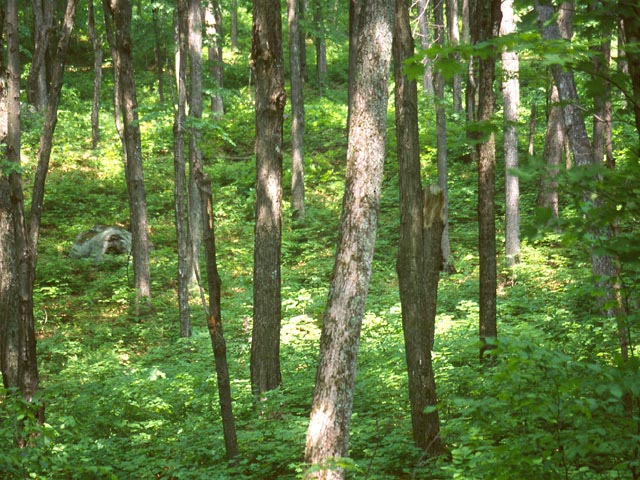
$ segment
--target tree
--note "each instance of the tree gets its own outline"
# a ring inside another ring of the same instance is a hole
[[[633,0],[619,0],[618,6],[624,30],[625,44],[624,53],[632,85],[633,97],[632,105],[634,113],[635,123],[639,136],[640,134],[640,101],[637,100],[640,98],[640,54],[637,50],[637,46],[640,42],[640,6]]]
[[[49,91],[49,80],[47,77],[47,52],[49,48],[50,38],[54,29],[54,12],[56,2],[43,0],[32,0],[32,6],[34,15],[35,45],[32,63],[27,80],[27,98],[29,103],[35,107],[37,111],[43,114],[46,109]]]
[[[92,45],[94,56],[94,79],[92,103],[91,123],[92,127],[92,148],[96,149],[100,140],[99,121],[100,97],[100,93],[102,77],[102,65],[103,53],[100,39],[96,33],[95,22],[95,18],[93,0],[88,0],[88,25],[89,37]]]
[[[418,13],[417,18],[420,34],[420,41],[422,49],[428,49],[431,45],[431,35],[428,23],[428,4],[427,0],[417,0]],[[433,71],[433,66],[431,61],[426,55],[422,61],[424,65],[423,84],[423,90],[430,96],[434,96]]]
[[[446,0],[446,10],[447,22],[449,41],[452,47],[456,47],[460,44],[460,39],[458,15],[458,0]],[[453,83],[452,87],[454,112],[458,113],[462,112],[462,77],[460,72],[455,72],[453,76]],[[459,53],[456,53],[451,56],[457,62],[461,61]]]
[[[565,129],[562,108],[559,104],[559,98],[557,88],[552,82],[550,97],[550,105],[547,124],[543,154],[543,158],[546,163],[546,170],[542,178],[537,200],[538,206],[550,210],[554,218],[558,218],[559,212],[558,186],[557,179],[564,149]]]
[[[230,39],[231,45],[234,50],[238,50],[238,43],[237,12],[238,8],[237,4],[237,0],[231,0],[231,18]]]
[[[453,266],[450,262],[451,251],[448,224],[448,172],[447,137],[446,114],[445,91],[445,79],[443,73],[436,67],[433,78],[435,97],[436,121],[436,140],[438,179],[438,184],[442,191],[444,200],[443,211],[445,221],[445,225],[442,237],[442,255],[444,259],[444,264],[447,269],[453,270]],[[434,16],[434,28],[435,40],[443,49],[445,45],[445,33],[443,0],[435,1],[433,6]]]
[[[323,0],[312,0],[313,10],[313,23],[315,24],[316,32],[314,40],[316,55],[316,81],[319,89],[321,90],[327,79],[328,71],[326,52],[325,23],[323,5]]]
[[[135,297],[135,307],[138,314],[141,299],[150,299],[151,291],[149,257],[149,243],[146,198],[145,194],[140,129],[139,124],[132,52],[131,29],[132,5],[131,0],[103,0],[106,18],[105,23],[112,22],[115,30],[113,55],[114,52],[115,73],[118,79],[118,86],[113,89],[118,96],[120,111],[116,111],[115,115],[122,116],[122,127],[124,148],[125,174],[129,199]]]
[[[400,214],[400,235],[396,268],[398,273],[408,377],[413,437],[415,445],[430,453],[438,452],[442,447],[440,436],[439,414],[435,409],[437,400],[431,354],[435,325],[435,308],[431,319],[427,313],[428,296],[435,299],[436,292],[428,290],[425,286],[428,280],[425,268],[425,241],[423,215],[424,204],[421,177],[418,123],[417,90],[416,81],[408,78],[403,71],[404,62],[415,54],[408,9],[405,0],[396,1],[393,47],[397,149],[399,172]],[[441,260],[440,248],[437,258]],[[439,274],[439,264],[435,273]]]
[[[353,64],[356,68],[349,71],[352,83],[348,131],[346,180],[338,243],[320,341],[320,354],[309,426],[307,434],[305,460],[320,468],[311,474],[312,478],[331,479],[342,479],[345,475],[344,469],[334,463],[348,455],[348,442],[360,332],[370,278],[377,224],[377,218],[386,142],[387,88],[391,54],[394,2],[385,0],[374,0],[366,2],[356,2],[351,41],[357,43]]]
[[[520,247],[519,178],[511,171],[518,168],[518,110],[520,101],[518,72],[519,68],[518,54],[511,50],[503,50],[501,54],[503,75],[502,86],[504,117],[503,145],[505,164],[505,249],[507,266],[511,267],[519,263]],[[500,29],[500,35],[505,36],[516,32],[516,26],[514,16],[513,0],[507,0],[502,3],[502,21]]]
[[[203,213],[201,207],[200,195],[195,178],[195,171],[203,171],[201,146],[202,138],[201,126],[203,110],[202,65],[202,11],[201,0],[188,0],[187,5],[188,22],[187,36],[189,64],[189,95],[188,99],[189,115],[188,121],[189,143],[188,213],[189,221],[188,221],[191,252],[189,274],[189,279],[192,284],[197,282],[199,263],[203,234]]]
[[[2,263],[8,266],[7,272],[3,272],[2,287],[16,293],[18,299],[15,303],[9,300],[6,310],[7,316],[2,322],[2,358],[3,378],[6,368],[17,368],[17,372],[9,372],[4,382],[15,380],[17,384],[7,386],[17,388],[27,402],[33,402],[39,386],[36,346],[33,289],[38,255],[39,233],[42,213],[46,179],[56,124],[58,107],[62,86],[66,58],[78,0],[68,0],[65,11],[52,74],[50,91],[38,149],[36,170],[32,192],[30,216],[25,214],[23,184],[20,154],[21,139],[20,132],[20,73],[17,5],[13,0],[8,0],[7,7],[8,66],[7,143],[7,171],[2,172],[8,179],[11,212],[2,214],[2,218],[11,218],[13,238],[4,237],[8,245],[2,245]],[[36,416],[39,422],[44,421],[44,406],[41,406]],[[6,254],[12,251],[15,255],[13,264],[7,262]],[[19,442],[22,447],[26,439],[20,438]],[[1,203],[8,206],[5,199]]]
[[[304,112],[303,89],[303,79],[301,69],[301,59],[298,8],[299,0],[288,0],[289,49],[292,120],[291,132],[292,150],[292,198],[291,203],[294,220],[302,220],[305,216],[304,187]]]
[[[160,32],[159,6],[156,3],[152,8],[154,39],[155,67],[158,85],[158,95],[160,104],[164,104],[164,78],[163,69],[165,61],[161,44],[162,42]]]
[[[193,258],[189,242],[187,219],[186,184],[185,136],[186,132],[187,81],[188,27],[187,0],[179,0],[177,7],[178,36],[176,74],[177,86],[177,108],[174,114],[174,202],[176,235],[178,255],[177,261],[178,265],[177,279],[178,285],[178,300],[180,331],[182,337],[190,337],[191,331],[189,296],[189,283]]]
[[[486,351],[494,348],[497,335],[496,310],[497,272],[496,261],[495,200],[495,140],[492,126],[494,97],[493,87],[495,76],[495,47],[489,46],[490,51],[478,58],[478,108],[476,121],[474,125],[478,163],[478,223],[479,227],[478,248],[480,263],[480,295],[479,299],[480,315],[479,337],[481,342],[480,356],[482,360]],[[472,36],[474,44],[489,41],[498,36],[501,17],[501,2],[497,0],[486,2],[475,0],[472,4]]]
[[[205,18],[206,30],[208,41],[208,52],[209,72],[213,82],[213,91],[211,97],[211,111],[217,116],[222,116],[224,113],[224,102],[220,91],[223,87],[223,58],[222,54],[223,34],[222,15],[219,0],[208,0],[205,12]]]
[[[251,381],[253,394],[259,395],[281,385],[280,359],[281,285],[282,146],[283,130],[283,115],[286,98],[284,87],[283,60],[280,4],[279,0],[254,0],[251,63],[255,80],[255,100],[256,136],[255,143],[256,165],[255,241],[253,279],[253,326],[251,350]]]

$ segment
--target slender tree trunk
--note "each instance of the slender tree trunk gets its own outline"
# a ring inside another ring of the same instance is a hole
[[[30,104],[34,106],[39,113],[44,114],[47,104],[48,95],[47,66],[47,52],[53,27],[53,18],[55,2],[44,0],[32,0],[32,5],[35,22],[35,45],[31,68],[27,80],[27,99]]]
[[[129,197],[130,211],[130,220],[132,235],[132,248],[136,314],[138,314],[141,300],[150,298],[151,294],[150,285],[149,250],[149,244],[146,199],[143,172],[140,130],[137,109],[137,104],[132,53],[131,28],[132,3],[128,0],[103,0],[112,4],[108,5],[112,15],[115,29],[115,45],[117,52],[116,66],[119,84],[119,96],[123,125],[124,142],[126,151],[125,158],[125,175]]]
[[[418,16],[417,18],[419,29],[420,42],[423,49],[428,49],[431,45],[431,35],[428,23],[428,0],[417,0]],[[424,66],[423,83],[423,89],[429,97],[434,95],[433,72],[433,67],[432,62],[429,58],[425,56],[422,61]]]
[[[452,47],[457,47],[460,42],[460,37],[458,21],[458,0],[447,0],[446,5],[447,24],[448,28],[449,42]],[[454,112],[459,113],[463,112],[462,99],[462,77],[460,73],[454,73],[453,78],[453,83],[452,87],[453,91],[453,102]],[[460,61],[460,56],[458,52],[452,55],[454,60],[458,62]],[[445,226],[446,232],[448,229],[448,225]]]
[[[254,255],[253,329],[251,351],[251,381],[253,393],[258,396],[281,385],[280,357],[281,289],[282,145],[283,133],[283,114],[286,98],[284,85],[280,0],[254,0],[251,59],[256,88],[255,101],[256,123],[256,138],[255,142],[256,164],[255,246]]]
[[[308,0],[298,0],[299,36],[299,49],[301,77],[303,84],[307,81],[307,51],[306,47],[307,29],[305,28],[308,8]]]
[[[174,203],[178,258],[178,270],[177,274],[180,335],[185,338],[191,336],[191,325],[189,299],[189,291],[190,269],[193,257],[189,243],[186,194],[187,190],[185,148],[186,120],[187,90],[188,20],[187,0],[178,0],[178,32],[176,72],[177,108],[175,112],[173,129],[174,135],[174,174],[175,178],[174,191]]]
[[[92,132],[92,149],[96,149],[100,139],[99,122],[100,100],[100,96],[102,73],[102,65],[103,53],[100,40],[96,34],[95,25],[95,18],[93,0],[88,0],[88,25],[89,35],[93,50],[94,56],[94,78],[92,104],[91,120]]]
[[[209,44],[208,53],[209,70],[210,76],[213,82],[213,92],[211,96],[211,111],[217,116],[222,116],[224,113],[224,105],[221,90],[223,87],[223,57],[222,46],[223,42],[222,17],[221,9],[219,0],[209,0],[207,4],[205,15],[206,31]]]
[[[105,31],[107,40],[109,46],[112,59],[114,79],[113,80],[113,105],[114,123],[122,145],[123,155],[125,166],[127,163],[127,150],[125,141],[121,102],[119,70],[120,70],[120,62],[119,53],[116,47],[115,36],[113,29],[113,18],[111,6],[111,0],[102,0],[103,7]]]
[[[547,127],[543,155],[546,165],[546,170],[542,178],[537,201],[538,206],[550,209],[554,218],[558,218],[559,212],[558,185],[556,178],[559,173],[564,149],[564,144],[565,130],[562,109],[559,103],[559,98],[556,85],[552,83],[550,101],[550,108],[547,123]]]
[[[238,25],[237,16],[237,0],[231,0],[231,17],[230,40],[232,49],[237,50],[238,48],[238,32],[237,23]]]
[[[497,275],[496,256],[495,207],[495,140],[493,132],[488,133],[479,129],[481,134],[477,136],[476,148],[478,160],[478,206],[479,242],[478,247],[480,263],[480,296],[479,300],[480,314],[479,336],[481,341],[480,356],[482,360],[486,351],[494,348],[497,337],[496,306]],[[490,40],[498,36],[501,17],[501,0],[486,1],[474,0],[472,7],[473,28],[472,32],[474,43]],[[496,59],[494,55],[479,59],[478,84],[479,100],[478,104],[477,125],[485,128],[493,119],[495,64]]]
[[[477,107],[477,89],[476,80],[477,60],[474,56],[469,56],[468,63],[465,92],[465,109],[467,122],[470,124],[475,120]],[[472,43],[470,12],[470,4],[471,0],[462,0],[462,28],[461,35],[463,44],[468,44]],[[476,159],[476,152],[474,148],[471,155],[474,160]]]
[[[297,7],[300,0],[288,0],[289,49],[291,85],[291,98],[292,120],[291,132],[292,140],[292,197],[291,204],[294,220],[303,220],[305,216],[304,173],[304,109],[300,53],[300,39]]]
[[[633,97],[633,108],[636,128],[640,137],[640,53],[637,49],[637,46],[640,41],[640,7],[636,0],[619,0],[618,7],[624,28],[625,48],[624,53],[632,85]]]
[[[326,47],[323,2],[320,0],[313,0],[313,15],[314,23],[317,29],[317,33],[314,39],[316,54],[316,79],[318,87],[321,91],[327,80],[328,70],[326,54]]]
[[[223,433],[227,458],[231,459],[239,455],[235,422],[232,407],[232,399],[228,366],[226,344],[223,333],[221,310],[221,280],[218,272],[216,254],[213,206],[211,180],[200,170],[196,170],[195,174],[196,180],[201,196],[203,216],[204,245],[209,293],[209,302],[207,316],[207,323],[213,350],[217,377],[218,393],[223,429]]]
[[[163,70],[165,61],[164,62],[163,50],[161,46],[162,41],[161,38],[160,31],[159,8],[157,6],[152,8],[153,21],[154,41],[155,67],[158,85],[158,95],[160,104],[164,104],[164,74]]]
[[[386,141],[387,92],[393,27],[394,2],[387,0],[372,0],[355,7],[359,15],[352,20],[357,46],[354,62],[355,69],[349,72],[353,79],[349,125],[345,190],[337,250],[320,342],[320,356],[306,446],[306,461],[321,468],[309,476],[324,479],[345,479],[344,469],[333,463],[348,455],[348,443],[360,333],[371,272]]]
[[[203,170],[202,161],[202,153],[200,145],[202,141],[202,134],[200,126],[203,110],[202,75],[202,13],[201,0],[188,0],[188,43],[190,88],[189,93],[189,154],[188,202],[189,232],[192,262],[189,269],[189,281],[194,284],[197,282],[199,263],[203,234],[203,213],[201,207],[200,195],[195,179],[194,172]]]
[[[518,176],[510,171],[518,168],[518,110],[520,102],[519,85],[519,65],[518,54],[514,51],[504,50],[501,55],[503,76],[502,85],[504,116],[503,144],[505,164],[505,249],[507,266],[512,267],[520,262],[520,220],[519,203],[520,193]],[[516,32],[516,26],[514,16],[513,0],[505,0],[502,4],[502,14],[501,35],[508,35]]]
[[[428,294],[434,294],[425,288],[423,213],[423,193],[421,177],[418,122],[417,89],[416,81],[408,79],[403,70],[404,61],[414,56],[414,46],[407,3],[403,0],[396,1],[393,47],[397,149],[399,168],[400,211],[400,239],[398,244],[397,269],[401,303],[411,411],[413,437],[415,445],[430,453],[438,452],[441,448],[439,415],[437,410],[425,413],[425,407],[436,407],[435,382],[431,356],[431,348],[435,326],[426,315]]]
[[[536,126],[537,108],[537,104],[533,103],[532,102],[529,123],[528,149],[528,154],[530,157],[534,155],[535,133]]]
[[[437,164],[438,174],[438,184],[442,190],[444,200],[443,213],[445,220],[444,230],[441,236],[442,244],[442,255],[444,259],[444,265],[447,270],[455,270],[450,263],[451,249],[450,244],[448,224],[448,163],[447,140],[447,128],[445,94],[445,81],[444,76],[441,71],[436,71],[434,75],[434,82],[436,121]],[[436,0],[434,4],[434,28],[435,40],[443,49],[445,45],[445,31],[443,6],[444,0]]]

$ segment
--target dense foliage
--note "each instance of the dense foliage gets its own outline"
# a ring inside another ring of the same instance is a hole
[[[137,318],[132,312],[131,260],[120,256],[102,264],[67,257],[75,236],[97,224],[127,225],[127,201],[120,142],[113,126],[108,84],[103,90],[102,139],[99,149],[91,150],[90,104],[92,80],[90,72],[74,67],[67,72],[45,201],[35,298],[42,399],[46,406],[47,424],[34,427],[31,448],[15,448],[16,423],[34,416],[18,395],[0,397],[1,478],[125,478],[226,479],[301,478],[304,472],[303,456],[318,350],[319,329],[332,267],[343,185],[346,106],[346,40],[337,35],[330,39],[330,82],[320,96],[311,81],[305,89],[307,220],[293,224],[288,204],[290,179],[285,131],[285,206],[283,232],[283,276],[282,386],[256,405],[249,385],[254,207],[253,107],[246,56],[226,51],[225,89],[226,116],[203,119],[205,164],[215,187],[218,254],[223,285],[222,305],[241,455],[234,463],[225,460],[212,353],[203,310],[195,303],[192,339],[179,338],[176,292],[176,254],[173,204],[172,107],[158,105],[152,72],[139,71],[139,93],[152,252],[153,311]],[[395,262],[399,215],[394,137],[390,131],[374,268],[363,329],[351,435],[351,457],[347,466],[353,478],[542,479],[631,478],[631,470],[640,471],[639,419],[625,414],[622,398],[640,395],[637,357],[620,363],[616,324],[600,315],[590,264],[591,248],[618,255],[622,266],[622,294],[632,313],[625,321],[633,349],[640,325],[638,310],[640,193],[637,139],[630,125],[618,122],[615,137],[616,170],[597,172],[605,181],[594,183],[594,173],[563,173],[561,184],[562,215],[556,224],[535,203],[543,163],[538,155],[523,158],[521,211],[528,236],[522,247],[522,264],[499,273],[498,316],[500,342],[492,369],[478,364],[476,173],[463,159],[468,150],[462,124],[453,117],[449,123],[451,243],[456,271],[441,278],[434,357],[443,438],[451,455],[428,461],[412,446],[402,329]],[[427,179],[435,179],[434,122],[431,99],[421,98],[421,131]],[[25,176],[31,179],[41,118],[27,110],[23,116]],[[534,87],[524,91],[522,118],[545,85],[535,64],[523,67],[522,80]],[[617,225],[616,242],[594,238],[592,224]],[[604,198],[606,208],[594,210],[581,191]],[[537,145],[543,144],[543,111],[536,134]],[[241,8],[241,26],[247,31],[250,16]],[[504,212],[502,195],[497,196],[497,211]]]

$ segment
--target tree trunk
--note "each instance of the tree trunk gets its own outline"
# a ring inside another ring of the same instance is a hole
[[[174,174],[175,178],[174,191],[174,203],[178,259],[178,270],[177,274],[180,333],[181,337],[187,338],[191,336],[191,328],[189,298],[189,290],[190,270],[192,263],[192,257],[188,233],[186,191],[187,193],[185,146],[187,91],[187,79],[188,27],[187,0],[179,0],[177,7],[178,36],[176,74],[177,84],[177,109],[175,113],[173,129],[174,135]]]
[[[444,200],[443,213],[445,220],[444,230],[442,236],[442,255],[444,259],[444,264],[448,270],[455,270],[450,263],[451,250],[449,237],[448,220],[448,167],[447,138],[446,104],[445,99],[445,81],[443,73],[438,70],[434,75],[435,108],[436,112],[436,133],[437,155],[438,184],[442,190]],[[434,3],[434,28],[435,40],[441,47],[445,48],[445,31],[443,5],[443,1],[439,0]]]
[[[460,37],[458,21],[458,0],[447,0],[446,4],[447,24],[448,28],[449,42],[452,47],[457,47],[460,42]],[[462,102],[462,77],[460,73],[456,72],[453,76],[453,83],[452,88],[454,113],[460,113],[463,111]],[[460,61],[460,56],[458,52],[452,55],[454,60],[458,62]],[[448,225],[445,225],[445,231],[448,236]]]
[[[100,100],[100,96],[102,73],[102,66],[103,54],[100,40],[96,34],[95,25],[95,18],[93,0],[88,0],[88,25],[89,35],[93,50],[94,56],[94,78],[92,104],[91,120],[92,132],[92,149],[96,149],[100,139],[99,122]]]
[[[417,0],[418,15],[417,18],[420,34],[420,41],[422,49],[428,49],[431,45],[431,35],[428,23],[428,0]],[[424,66],[423,83],[423,89],[429,97],[434,95],[433,70],[432,61],[425,55],[422,61]]]
[[[554,218],[558,218],[559,213],[558,186],[556,178],[559,173],[564,149],[564,145],[565,129],[562,108],[559,104],[559,98],[556,85],[552,84],[551,88],[550,105],[543,154],[543,158],[546,164],[546,170],[542,177],[540,189],[538,196],[537,203],[539,207],[550,209]]]
[[[127,165],[127,150],[125,141],[121,102],[119,70],[120,70],[120,64],[119,53],[116,47],[115,39],[115,35],[113,31],[113,17],[110,0],[102,0],[103,7],[105,31],[107,40],[109,46],[112,59],[114,79],[113,80],[113,107],[114,123],[122,145],[124,164]]]
[[[620,0],[618,7],[624,28],[625,46],[625,57],[632,85],[633,97],[633,108],[635,119],[635,123],[637,131],[640,137],[640,52],[638,52],[637,46],[640,41],[640,7],[636,0]]]
[[[316,79],[318,87],[321,91],[327,80],[328,70],[326,54],[325,28],[324,21],[323,2],[320,0],[314,0],[313,18],[315,26],[318,30],[314,39],[316,54]]]
[[[535,132],[536,126],[537,108],[537,104],[532,102],[529,123],[528,149],[528,156],[534,156]]]
[[[353,80],[348,139],[345,189],[337,250],[320,342],[320,355],[309,427],[307,434],[305,458],[307,462],[320,467],[310,477],[325,479],[344,479],[344,469],[333,463],[348,455],[348,443],[360,333],[371,272],[386,141],[387,93],[392,41],[394,2],[387,0],[371,0],[354,9],[358,14],[353,20],[356,43],[355,69],[350,71]]]
[[[48,97],[47,64],[47,55],[52,29],[54,28],[53,21],[55,2],[44,0],[32,0],[32,5],[35,23],[34,27],[35,33],[35,39],[34,54],[30,71],[27,80],[27,99],[29,103],[34,106],[39,113],[44,114],[47,104]]]
[[[510,171],[518,168],[518,110],[520,102],[519,85],[519,66],[518,53],[506,50],[501,53],[503,78],[502,85],[504,116],[503,144],[505,164],[505,249],[507,266],[512,267],[520,262],[520,222],[519,201],[520,193],[518,176]],[[516,33],[513,0],[505,0],[502,4],[502,21],[500,34],[503,36]]]
[[[115,29],[115,45],[117,52],[117,59],[116,66],[119,83],[119,96],[123,125],[124,142],[126,151],[125,158],[125,175],[129,197],[130,211],[130,220],[132,236],[132,248],[136,314],[139,314],[140,301],[145,298],[148,303],[151,294],[150,287],[149,245],[146,199],[145,194],[140,132],[138,116],[132,52],[131,29],[132,5],[129,0],[103,0],[111,2],[110,7]]]
[[[480,354],[481,361],[486,351],[493,349],[497,338],[496,305],[497,276],[496,257],[495,203],[495,139],[492,130],[488,128],[493,118],[495,66],[495,54],[478,59],[478,86],[477,141],[476,148],[478,160],[478,214],[479,234],[478,245],[480,274],[479,272],[480,291],[479,304],[480,316],[479,335],[481,343]],[[501,0],[484,1],[474,0],[471,15],[473,19],[472,35],[474,43],[488,41],[498,36],[501,17]]]
[[[232,49],[236,50],[238,49],[238,45],[237,12],[237,0],[231,0],[231,19],[230,38]]]
[[[425,407],[436,407],[435,379],[432,366],[431,347],[434,325],[426,316],[428,291],[425,287],[423,215],[423,195],[421,179],[416,81],[408,79],[403,71],[404,61],[415,54],[408,8],[405,0],[400,0],[396,2],[393,47],[397,149],[399,168],[400,211],[400,239],[398,245],[397,265],[409,386],[413,437],[416,446],[430,453],[437,452],[441,449],[439,418],[437,410],[425,413]]]
[[[307,36],[306,21],[306,17],[308,9],[308,0],[298,0],[299,36],[299,46],[300,66],[302,82],[303,84],[308,80],[307,73],[306,59],[307,57],[306,40]]]
[[[204,175],[202,170],[196,170],[195,177],[201,196],[203,216],[204,245],[209,293],[209,303],[207,314],[207,323],[213,350],[217,377],[218,393],[223,429],[223,433],[227,458],[231,459],[239,455],[235,422],[232,407],[232,399],[226,351],[226,344],[223,333],[221,310],[221,281],[217,267],[212,191],[210,179]]]
[[[164,104],[164,74],[163,70],[164,64],[164,60],[163,51],[161,46],[162,40],[161,42],[159,19],[159,8],[156,6],[152,8],[153,21],[154,41],[155,67],[158,85],[158,95],[160,104]]]
[[[278,387],[281,383],[280,359],[281,287],[281,243],[283,114],[286,98],[284,87],[283,60],[280,4],[279,0],[254,0],[251,59],[255,82],[256,139],[255,143],[256,165],[255,245],[254,254],[253,328],[251,351],[251,381],[253,394],[258,395]]]
[[[203,107],[202,78],[202,13],[201,0],[188,0],[188,35],[189,75],[190,85],[188,102],[189,108],[189,159],[188,202],[189,232],[191,251],[191,264],[189,270],[189,281],[194,284],[197,282],[199,263],[203,234],[203,213],[201,209],[201,204],[199,190],[196,184],[194,172],[203,170],[201,149],[202,135],[200,124],[202,119]]]
[[[292,140],[292,195],[291,204],[294,220],[303,220],[305,216],[304,173],[304,109],[300,53],[300,39],[298,17],[298,0],[288,0],[289,49],[291,85],[291,98],[292,120],[291,132]]]
[[[224,105],[221,90],[223,87],[223,54],[222,50],[223,36],[222,14],[219,0],[209,0],[207,4],[205,15],[206,31],[209,44],[208,51],[209,72],[213,83],[212,87],[213,91],[211,97],[211,111],[216,116],[222,116],[224,113]]]

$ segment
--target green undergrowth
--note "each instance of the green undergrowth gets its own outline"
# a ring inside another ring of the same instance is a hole
[[[102,141],[97,151],[90,151],[87,103],[82,92],[66,89],[48,180],[35,294],[42,399],[48,423],[37,429],[31,449],[12,448],[16,425],[10,418],[28,420],[34,413],[10,396],[0,403],[3,478],[78,479],[271,479],[302,478],[304,443],[313,389],[321,322],[331,273],[341,205],[346,141],[343,89],[329,90],[321,98],[311,86],[307,92],[306,188],[307,218],[296,225],[290,219],[290,156],[285,152],[283,256],[282,386],[256,405],[249,386],[249,349],[251,336],[254,184],[252,100],[245,90],[228,94],[225,118],[203,120],[205,164],[213,180],[219,265],[223,284],[222,308],[241,456],[233,463],[225,460],[212,351],[202,306],[193,296],[193,338],[180,339],[176,293],[176,253],[173,206],[172,111],[153,104],[153,96],[143,96],[140,108],[152,253],[153,310],[137,318],[132,312],[132,270],[130,259],[119,256],[99,265],[67,257],[75,236],[96,224],[128,225],[127,196],[117,137],[108,110],[101,114]],[[373,274],[363,326],[351,432],[350,478],[535,479],[631,478],[631,468],[639,469],[637,421],[624,414],[621,398],[640,394],[637,364],[620,365],[615,324],[598,316],[592,291],[588,248],[579,242],[566,243],[559,232],[524,240],[521,265],[509,270],[500,262],[498,298],[499,343],[493,367],[478,364],[478,274],[475,170],[455,156],[464,154],[464,131],[452,120],[449,133],[453,151],[450,170],[451,239],[455,271],[441,278],[434,358],[442,433],[450,455],[435,460],[424,458],[412,445],[400,308],[395,263],[399,218],[394,136],[390,133]],[[523,222],[534,223],[536,182],[523,178]],[[25,135],[24,156],[27,175],[33,171],[37,118]],[[435,181],[434,150],[425,146],[423,159],[429,182]],[[430,145],[434,137],[431,113],[422,124],[423,144]],[[498,238],[504,237],[502,222],[498,222]],[[502,193],[498,195],[498,211],[503,211]],[[287,130],[284,151],[290,150]]]

